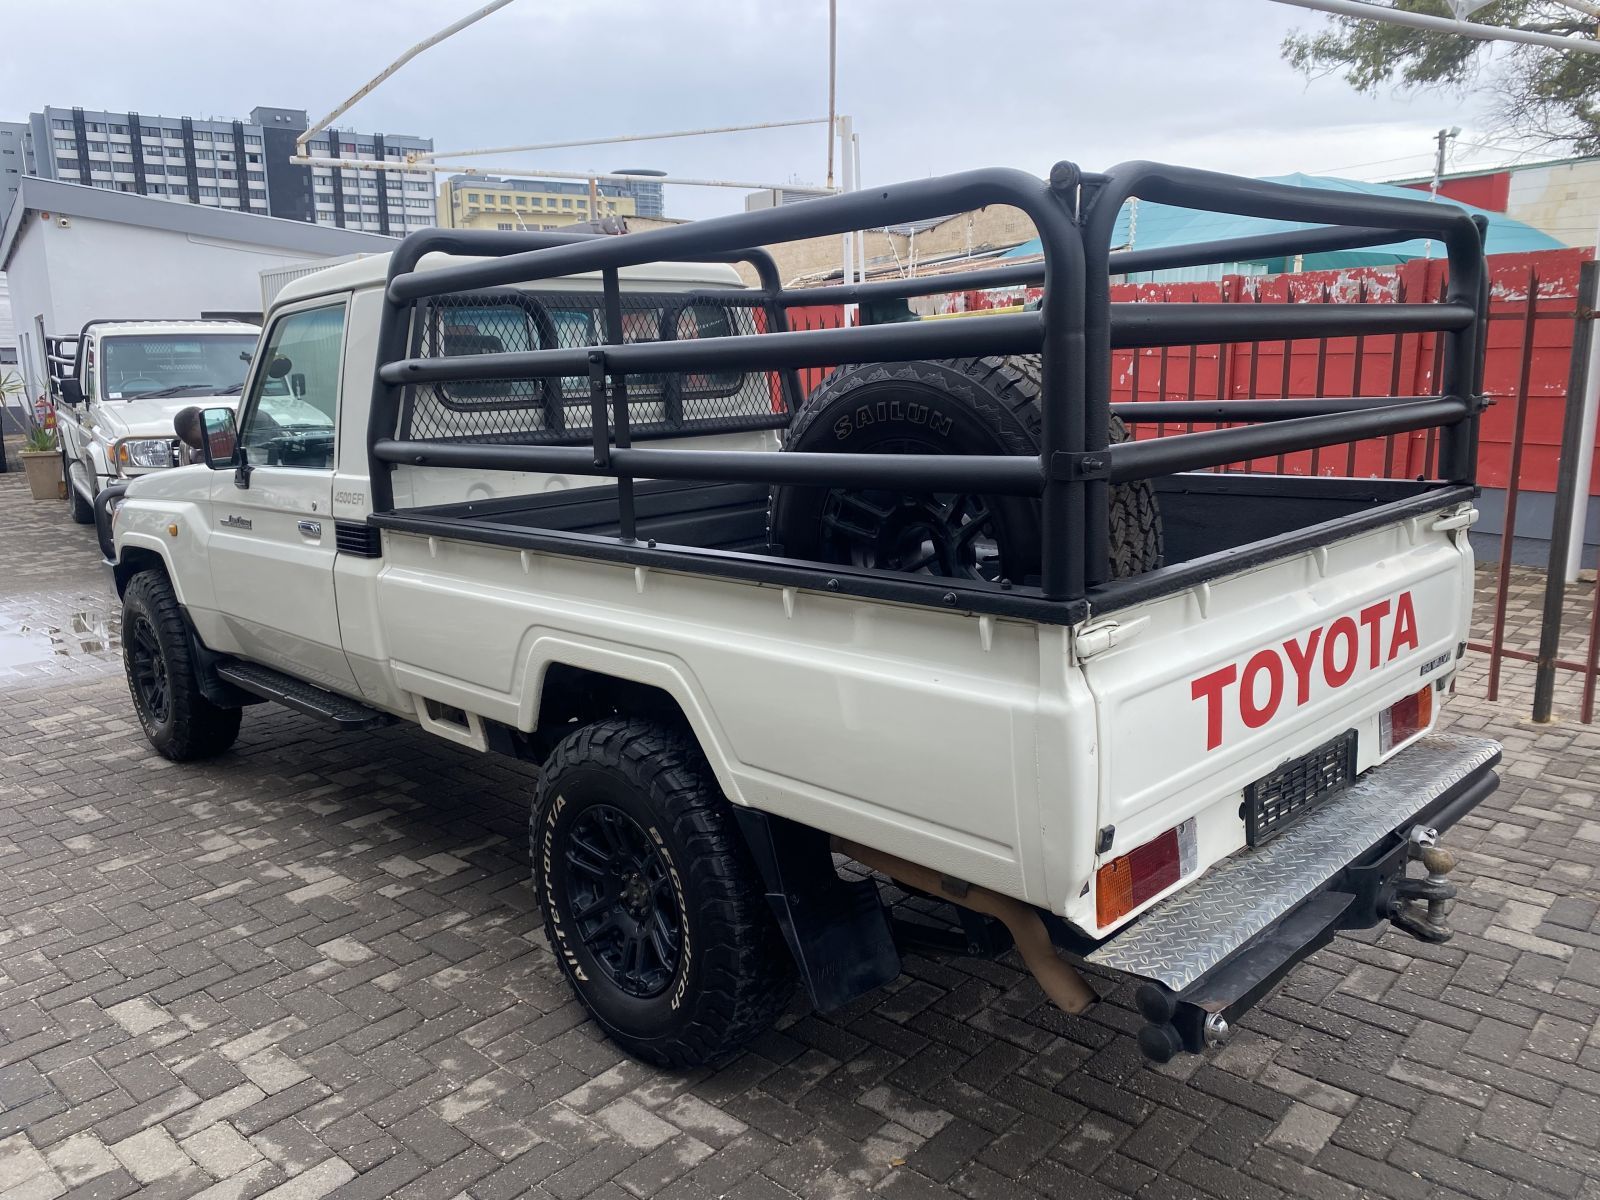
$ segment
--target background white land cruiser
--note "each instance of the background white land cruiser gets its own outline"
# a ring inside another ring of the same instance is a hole
[[[236,404],[260,330],[257,326],[230,320],[98,320],[89,322],[75,339],[50,339],[52,389],[72,517],[80,523],[92,522],[94,497],[108,484],[177,465],[180,453],[173,423],[176,413],[195,404],[230,406]]]
[[[462,746],[541,763],[530,805],[530,862],[549,941],[573,988],[611,1036],[646,1060],[681,1065],[718,1059],[764,1029],[800,982],[819,1009],[844,1004],[895,976],[907,937],[870,882],[839,876],[840,854],[955,907],[968,951],[1017,950],[1055,1003],[1079,1012],[1118,978],[1132,982],[1151,1059],[1200,1049],[1336,931],[1391,920],[1423,939],[1447,939],[1450,857],[1436,837],[1494,789],[1498,745],[1435,730],[1467,638],[1483,294],[1482,236],[1452,205],[1300,189],[1139,162],[1091,176],[1064,162],[1044,181],[1013,171],[976,171],[619,238],[428,230],[396,251],[294,280],[275,300],[239,413],[207,407],[195,445],[206,461],[110,487],[96,506],[101,541],[122,593],[129,691],[151,744],[176,761],[222,754],[237,736],[243,707],[265,698],[352,730],[403,720]],[[1128,441],[1122,423],[1151,407],[1110,402],[1113,348],[1425,331],[1442,339],[1439,395],[1398,399],[1164,400],[1170,436]],[[1434,237],[1450,253],[1451,289],[1439,302],[1388,305],[1109,304],[1111,274]],[[992,202],[1022,208],[1041,231],[1044,263],[790,293],[758,245],[928,218]],[[976,282],[1044,284],[1038,312],[785,333],[788,308],[933,294]],[[1126,255],[1109,247],[1117,209],[1132,196],[1302,223],[1258,238]],[[1210,471],[1211,467],[1415,429],[1430,429],[1436,457],[1418,480]],[[796,369],[836,367],[804,396]],[[762,278],[748,289],[727,262],[740,259]]]

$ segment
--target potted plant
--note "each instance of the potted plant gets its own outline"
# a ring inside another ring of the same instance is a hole
[[[63,479],[62,463],[54,432],[41,426],[34,426],[26,436],[21,454],[33,500],[58,500]]]

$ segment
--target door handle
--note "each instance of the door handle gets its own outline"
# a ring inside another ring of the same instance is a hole
[[[321,531],[321,525],[320,521],[310,520],[300,520],[298,523],[298,529],[301,534],[306,536],[320,539]]]

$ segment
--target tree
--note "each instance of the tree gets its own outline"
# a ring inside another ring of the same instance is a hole
[[[1494,42],[1343,16],[1317,32],[1289,34],[1282,44],[1283,57],[1309,77],[1340,73],[1358,92],[1373,93],[1390,86],[1403,92],[1438,87],[1464,92],[1484,88],[1493,96],[1492,110],[1507,134],[1569,144],[1579,153],[1600,153],[1600,56],[1516,43]],[[1471,15],[1475,23],[1593,39],[1600,35],[1600,5],[1590,0],[1494,0]],[[1448,17],[1452,15],[1444,0],[1389,0],[1389,8]]]

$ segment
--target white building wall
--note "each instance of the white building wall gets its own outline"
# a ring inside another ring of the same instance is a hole
[[[1600,158],[1512,170],[1506,214],[1544,232],[1570,246],[1594,246],[1600,225]]]
[[[92,318],[196,318],[204,312],[260,312],[262,270],[317,261],[321,256],[74,216],[44,220],[31,213],[19,236],[8,269],[14,321],[20,333],[31,391],[43,380],[42,348],[36,345],[34,316],[41,315],[47,335],[73,334]]]
[[[11,400],[14,407],[26,407],[43,395],[47,389],[41,346],[37,342],[35,315],[45,314],[47,319],[52,305],[45,239],[24,234],[19,236],[6,273],[12,316],[19,348],[19,364],[26,388],[25,396]]]
[[[9,295],[9,281],[4,273],[0,271],[0,351],[15,350],[17,343],[15,331],[15,322],[12,314]],[[0,374],[4,374],[6,355],[0,354]]]

